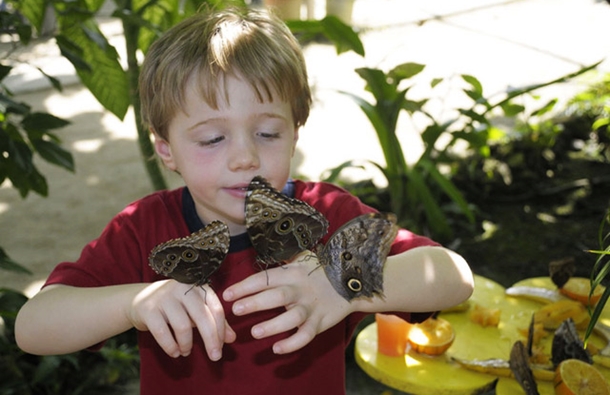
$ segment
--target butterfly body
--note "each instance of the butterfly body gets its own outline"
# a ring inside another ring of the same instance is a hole
[[[357,217],[346,223],[335,232],[324,246],[320,246],[316,251],[320,264],[323,268],[331,284],[340,295],[349,301],[357,297],[372,297],[376,294],[383,295],[383,269],[385,261],[398,230],[395,215],[390,213],[369,213]]]
[[[254,247],[258,254],[258,261],[266,266],[292,260],[300,252],[313,249],[320,239],[327,233],[329,224],[325,217],[317,210],[305,202],[286,196],[272,187],[263,177],[257,176],[249,183],[245,204],[245,212],[247,232]]]
[[[186,237],[171,240],[154,247],[149,256],[149,264],[155,272],[183,283],[199,286],[209,283],[210,276],[219,268],[227,254],[230,242],[230,234],[226,224],[219,221],[214,221],[202,229]]]

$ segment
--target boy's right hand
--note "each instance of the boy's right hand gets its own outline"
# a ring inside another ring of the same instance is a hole
[[[188,356],[191,351],[193,343],[193,326],[197,328],[204,342],[208,356],[211,360],[216,361],[222,357],[222,348],[224,343],[231,343],[235,341],[236,335],[225,319],[224,311],[217,295],[209,286],[204,285],[205,289],[187,284],[180,283],[174,280],[163,280],[151,284],[137,294],[132,303],[128,318],[137,330],[149,330],[162,349],[171,357]]]

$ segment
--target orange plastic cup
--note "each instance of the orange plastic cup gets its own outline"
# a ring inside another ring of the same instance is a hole
[[[377,327],[378,341],[377,339],[378,348],[378,352],[388,356],[403,356],[406,351],[408,334],[411,327],[409,323],[395,315],[377,313],[375,316]]]

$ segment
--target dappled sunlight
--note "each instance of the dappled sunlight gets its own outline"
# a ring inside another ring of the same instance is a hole
[[[81,140],[77,141],[72,144],[72,149],[77,152],[88,153],[97,152],[103,144],[103,139],[88,139],[86,140]]]
[[[95,186],[100,184],[100,177],[96,175],[92,175],[88,177],[87,176],[86,183],[89,186]]]

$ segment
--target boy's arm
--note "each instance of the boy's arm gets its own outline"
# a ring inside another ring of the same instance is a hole
[[[88,288],[54,285],[46,287],[23,306],[17,317],[15,328],[17,343],[25,352],[44,355],[69,353],[87,348],[134,327],[140,330],[148,330],[168,355],[174,357],[189,355],[192,345],[193,327],[197,327],[211,359],[220,359],[223,342],[234,342],[235,334],[226,322],[221,304],[213,290],[207,286],[205,291],[200,288],[170,280],[144,283]]]
[[[26,352],[39,355],[62,354],[73,352],[90,347],[111,337],[127,330],[133,326],[125,314],[127,301],[132,299],[148,284],[130,284],[124,285],[95,288],[83,288],[60,285],[51,285],[43,289],[23,306],[19,312],[15,324],[15,328],[17,344]]]
[[[335,325],[351,313],[356,311],[371,312],[399,311],[410,312],[428,312],[441,310],[461,303],[471,295],[474,286],[472,274],[465,260],[458,254],[442,247],[425,246],[415,248],[387,258],[384,270],[384,298],[376,297],[370,299],[358,298],[349,303],[335,291],[311,254],[303,254],[290,264],[253,275],[225,290],[223,294],[224,299],[233,303],[233,314],[242,315],[284,306],[286,311],[270,320],[256,324],[251,330],[253,337],[262,338],[298,328],[296,333],[274,344],[273,351],[278,354],[293,352],[305,346],[318,334]]]
[[[412,312],[432,312],[442,310],[456,305],[468,299],[473,291],[474,285],[472,272],[464,259],[458,254],[443,247],[428,246],[411,249],[387,258],[384,269],[384,298],[358,299],[353,300],[355,310],[367,312],[397,311]]]

